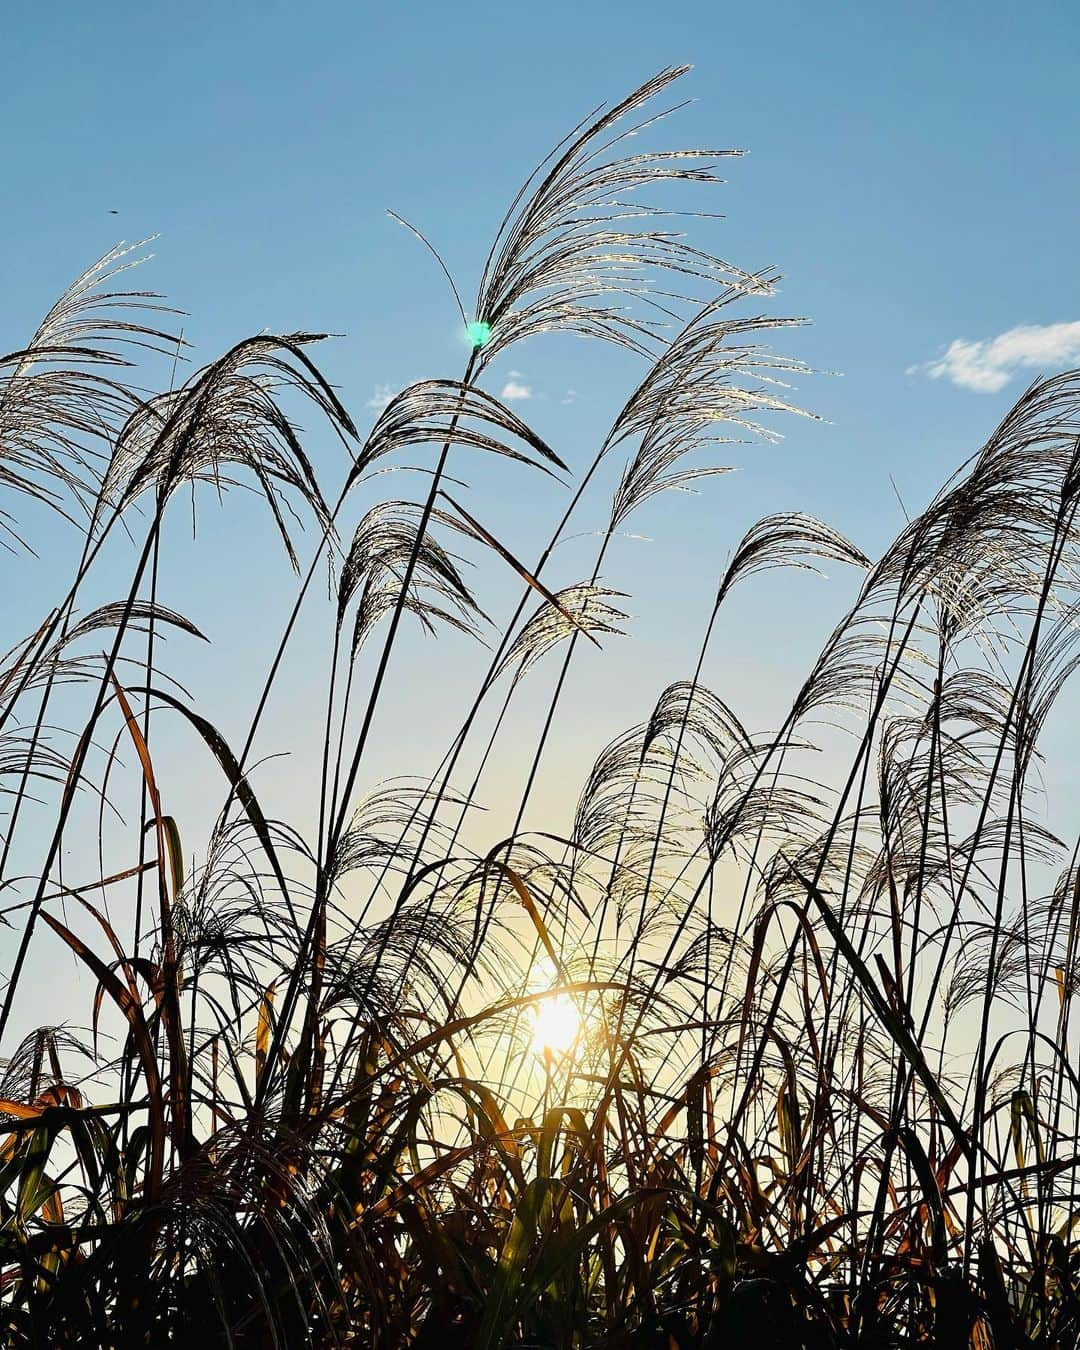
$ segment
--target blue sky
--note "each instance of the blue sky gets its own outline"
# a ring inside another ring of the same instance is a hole
[[[0,264],[6,342],[17,346],[64,283],[117,239],[162,233],[144,280],[191,314],[183,323],[201,359],[251,331],[317,329],[343,334],[321,357],[360,422],[370,421],[380,387],[461,373],[462,341],[443,283],[415,242],[383,214],[391,206],[433,237],[468,297],[502,211],[528,169],[595,103],[617,96],[664,64],[694,63],[684,89],[698,101],[670,126],[673,140],[749,149],[703,206],[724,213],[699,239],[747,269],[775,265],[785,276],[774,312],[809,316],[814,326],[783,335],[784,349],[837,376],[805,381],[796,396],[826,421],[790,423],[782,446],[739,449],[740,473],[714,481],[698,499],[663,499],[634,525],[654,542],[626,541],[613,550],[607,581],[632,593],[634,657],[613,689],[595,656],[586,652],[557,766],[571,766],[647,708],[660,686],[688,673],[710,589],[738,535],[764,511],[804,508],[830,521],[874,554],[903,519],[889,476],[912,512],[985,437],[1037,368],[1013,369],[1025,357],[1055,367],[1079,361],[1080,273],[1077,263],[1080,15],[1073,4],[772,4],[588,2],[544,4],[190,3],[169,6],[111,2],[12,8],[3,19],[0,90],[5,136]],[[273,597],[290,577],[270,548],[260,553],[264,519],[237,507],[203,514],[196,549],[179,537],[171,603],[190,612],[215,641],[214,657],[183,647],[184,674],[234,735],[253,699],[235,670],[262,671],[278,626]],[[757,726],[767,725],[851,593],[846,581],[767,581],[733,605],[708,678]],[[639,370],[631,358],[560,339],[540,341],[493,368],[490,388],[516,383],[531,393],[514,404],[575,468],[585,462]],[[392,706],[407,714],[403,728],[374,747],[372,775],[422,768],[433,745],[443,746],[447,707],[473,685],[471,657],[454,641],[433,650],[411,637],[395,670]],[[562,502],[557,487],[471,465],[472,499],[522,555],[534,554]],[[32,628],[59,584],[46,560],[18,562],[12,600]],[[292,670],[285,691],[298,705],[319,696],[315,656]],[[513,600],[513,582],[494,575],[481,594],[496,616]],[[325,436],[314,449],[328,473],[340,467]],[[578,527],[597,529],[607,508],[598,499]],[[559,583],[578,579],[569,555]]]

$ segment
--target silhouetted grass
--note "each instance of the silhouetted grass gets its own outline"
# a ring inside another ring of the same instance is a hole
[[[318,335],[256,336],[181,381],[178,317],[118,278],[140,255],[115,250],[66,291],[27,346],[0,360],[0,531],[19,550],[44,507],[82,534],[81,560],[40,625],[0,661],[5,1066],[0,1084],[0,1305],[10,1346],[712,1347],[1071,1346],[1078,1341],[1076,989],[1080,986],[1078,849],[1054,836],[1038,772],[1040,733],[1080,656],[1080,375],[1033,385],[984,445],[874,564],[830,526],[796,512],[757,521],[730,553],[685,678],[603,750],[568,816],[539,831],[524,824],[542,757],[559,731],[566,676],[580,639],[606,643],[626,622],[621,595],[601,580],[610,540],[651,497],[721,471],[717,446],[773,435],[800,363],[759,345],[773,281],[703,253],[644,191],[713,180],[721,152],[640,152],[669,110],[657,102],[682,71],[669,71],[582,123],[530,177],[499,228],[469,325],[476,338],[461,379],[424,380],[397,394],[363,437],[308,354]],[[197,626],[165,606],[171,565],[161,526],[201,485],[254,488],[302,580],[270,671],[241,673],[255,690],[247,738],[233,747],[162,668],[162,636]],[[860,591],[770,735],[753,734],[703,681],[720,607],[763,570],[824,561],[862,569]],[[488,568],[515,574],[522,591],[432,779],[371,786],[364,764],[402,624],[477,631]],[[481,384],[492,355],[551,330],[613,342],[639,355],[644,372],[590,463],[572,466]],[[262,724],[303,604],[316,604],[331,564],[325,704],[295,711],[319,746],[315,826],[273,818],[251,771],[255,736],[285,746],[295,727]],[[510,456],[524,491],[537,472],[567,480],[567,504],[539,558],[528,558],[458,481]],[[210,838],[194,850],[155,766],[154,730],[165,719],[184,728],[220,813]],[[534,743],[510,746],[519,778],[506,837],[490,839],[477,815],[512,700],[525,679],[550,689]],[[32,945],[65,982],[72,958],[86,977],[58,1011],[89,1024],[42,1027],[15,1044]],[[596,504],[601,467],[621,469],[587,576],[559,576],[554,547]],[[135,559],[126,595],[87,610],[103,555],[126,532]],[[326,494],[304,444],[328,429],[341,451],[340,489]],[[379,469],[421,467],[420,500],[386,498]],[[100,873],[71,879],[61,864],[73,837]],[[104,822],[126,781],[139,807],[122,825]],[[317,539],[302,568],[298,521]],[[486,567],[467,583],[461,553]]]

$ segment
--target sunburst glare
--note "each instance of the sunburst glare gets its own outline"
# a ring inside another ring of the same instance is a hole
[[[538,1052],[564,1054],[573,1049],[581,1033],[582,1027],[581,1015],[569,995],[556,993],[538,1003],[534,1014],[533,1043]]]

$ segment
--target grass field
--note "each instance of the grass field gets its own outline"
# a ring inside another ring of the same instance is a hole
[[[33,633],[7,633],[0,670],[3,968],[0,1105],[0,1309],[9,1346],[665,1347],[1060,1347],[1080,1340],[1076,1039],[1080,878],[1071,804],[1046,799],[1039,737],[1080,657],[1080,374],[1038,382],[877,561],[808,514],[766,516],[731,546],[686,673],[608,744],[565,813],[539,830],[525,823],[540,766],[565,724],[568,668],[583,644],[600,644],[617,682],[627,604],[605,571],[609,543],[657,493],[702,484],[747,441],[796,425],[791,395],[793,321],[768,316],[773,282],[703,252],[701,221],[665,215],[665,194],[714,182],[720,152],[666,151],[673,70],[578,126],[527,181],[498,229],[472,310],[457,302],[472,345],[462,377],[425,380],[397,393],[364,437],[317,366],[317,334],[258,335],[190,371],[177,315],[131,280],[139,250],[110,253],[65,292],[28,343],[0,360],[0,541],[19,552],[42,526],[77,532],[82,558]],[[228,509],[239,487],[255,490],[298,575],[292,595],[266,595],[265,615],[282,615],[279,659],[237,681],[252,691],[249,734],[233,744],[168,675],[165,638],[199,623],[170,609],[169,513]],[[762,735],[704,683],[721,606],[767,569],[856,569],[858,598],[793,687],[783,724]],[[479,631],[485,579],[499,572],[520,583],[520,604],[489,638],[473,696],[454,714],[431,779],[372,783],[365,764],[405,629]],[[641,375],[591,462],[572,466],[483,385],[491,358],[549,331],[622,345],[640,356]],[[481,478],[492,456],[511,457],[523,494],[541,473],[566,481],[565,509],[537,559],[480,514],[457,474]],[[330,569],[322,702],[279,727],[266,714],[301,613],[323,603]],[[317,744],[316,829],[274,816],[252,763],[259,745]],[[191,840],[156,769],[155,730],[182,731],[220,815],[209,839]],[[527,682],[543,694],[533,742],[514,741],[510,830],[491,838],[477,812],[512,700]],[[61,973],[56,1023],[22,1036],[24,1002],[43,959]],[[591,574],[563,576],[555,545],[577,528],[599,528]],[[305,448],[310,434],[338,443],[344,474],[330,492]],[[127,588],[104,604],[97,570],[127,535]],[[73,840],[97,870],[73,877],[62,863]],[[419,486],[416,500],[386,497],[397,481]]]

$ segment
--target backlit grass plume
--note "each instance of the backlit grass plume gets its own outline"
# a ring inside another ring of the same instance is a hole
[[[603,747],[553,817],[536,790],[553,747],[577,743],[605,705],[574,710],[571,668],[583,649],[618,687],[633,656],[633,603],[619,584],[615,541],[668,491],[725,492],[721,474],[806,416],[790,386],[810,371],[765,341],[793,338],[797,321],[770,315],[773,273],[740,269],[711,252],[712,213],[675,209],[684,191],[712,186],[721,152],[649,148],[668,124],[674,68],[583,120],[523,184],[483,260],[464,369],[412,383],[362,433],[313,356],[317,334],[258,335],[196,368],[157,298],[116,281],[141,254],[114,249],[69,288],[30,340],[0,360],[0,528],[14,589],[38,532],[73,531],[72,575],[50,545],[37,565],[53,590],[46,612],[0,638],[0,1322],[10,1347],[555,1348],[1069,1347],[1080,1342],[1078,993],[1080,989],[1080,842],[1052,764],[1080,653],[1080,375],[1040,380],[877,560],[813,515],[773,511],[718,538],[706,612],[682,667]],[[268,670],[234,669],[219,708],[204,678],[203,625],[176,610],[174,518],[233,510],[243,489],[301,579],[284,601],[269,568],[257,623],[280,625]],[[577,463],[482,386],[493,357],[546,331],[604,339],[641,363],[606,433]],[[729,672],[750,662],[730,605],[768,590],[769,623],[784,627],[780,569],[802,606],[809,572],[841,573],[850,608],[791,684],[779,725],[751,726]],[[525,494],[542,473],[564,496],[529,552],[474,486],[496,465]],[[395,724],[386,689],[407,677],[408,698],[441,708],[466,687],[430,757],[410,763],[414,726]],[[395,468],[419,469],[420,498],[382,491]],[[281,792],[262,757],[301,748]],[[570,530],[595,537],[585,564],[562,562]],[[396,757],[385,782],[372,769],[374,737]],[[183,818],[184,797],[206,807],[206,821]],[[298,696],[294,661],[319,693]]]

